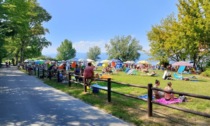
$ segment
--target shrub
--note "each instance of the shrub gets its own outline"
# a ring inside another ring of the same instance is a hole
[[[210,67],[207,67],[205,71],[200,74],[203,76],[210,77]]]

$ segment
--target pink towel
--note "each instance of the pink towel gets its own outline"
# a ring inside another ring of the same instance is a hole
[[[167,105],[168,104],[181,103],[182,101],[180,99],[176,98],[172,100],[166,101],[165,98],[160,98],[162,99],[156,99],[155,102]]]

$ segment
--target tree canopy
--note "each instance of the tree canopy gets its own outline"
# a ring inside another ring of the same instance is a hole
[[[133,38],[133,37],[129,35],[127,36],[117,36],[110,40],[109,44],[106,44],[105,46],[107,53],[109,57],[109,59],[113,59],[111,58],[122,60],[120,61],[134,60],[138,59],[140,56],[140,51],[142,50],[142,46],[140,45],[138,40],[135,39],[137,38]]]
[[[0,28],[4,27],[4,30],[0,36],[1,40],[4,44],[4,48],[6,53],[3,57],[8,57],[10,58],[15,57],[17,63],[19,59],[22,62],[26,58],[40,56],[43,48],[48,46],[51,45],[51,41],[50,43],[43,35],[49,31],[43,27],[41,23],[49,21],[51,18],[50,14],[38,4],[36,0],[3,0],[5,1],[0,1]]]
[[[76,51],[74,47],[73,49],[72,42],[66,39],[65,39],[57,49],[57,53],[58,51],[57,55],[57,59],[60,60],[67,60],[75,57],[76,55]]]
[[[99,47],[97,46],[93,46],[95,47],[90,47],[89,49],[89,53],[88,51],[87,56],[88,58],[93,60],[96,61],[101,58],[99,56],[101,53],[101,51]]]
[[[188,60],[193,61],[195,65],[202,63],[205,57],[209,56],[209,52],[210,38],[209,34],[210,32],[210,16],[209,12],[210,6],[210,1],[194,0],[179,0],[179,3],[177,5],[178,9],[178,13],[177,17],[172,14],[166,18],[162,20],[160,25],[153,25],[151,30],[147,33],[151,48],[150,51],[154,59],[161,61],[166,61],[171,60],[175,61]]]

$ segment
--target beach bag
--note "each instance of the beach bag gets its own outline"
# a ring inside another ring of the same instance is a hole
[[[179,98],[182,102],[186,102],[187,98],[184,96],[179,96]]]

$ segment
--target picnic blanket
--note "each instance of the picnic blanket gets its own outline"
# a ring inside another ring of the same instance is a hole
[[[177,98],[173,98],[175,99],[173,100],[166,101],[165,98],[160,98],[162,99],[156,99],[155,102],[167,105],[169,104],[182,103],[182,100]]]

